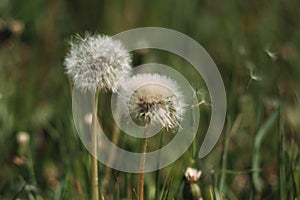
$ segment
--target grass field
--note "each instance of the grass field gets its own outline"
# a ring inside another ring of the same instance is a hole
[[[209,105],[200,105],[201,118],[200,125],[195,141],[184,155],[171,165],[158,171],[145,174],[145,199],[182,199],[184,184],[183,176],[186,168],[191,167],[201,170],[202,174],[198,182],[204,200],[211,199],[287,199],[291,200],[300,199],[300,60],[300,0],[244,1],[231,0],[227,1],[182,1],[134,0],[126,2],[113,0],[62,1],[58,0],[47,1],[37,0],[33,1],[1,0],[0,5],[0,200],[17,199],[91,199],[90,168],[91,161],[88,153],[77,135],[72,116],[71,82],[66,75],[63,60],[69,48],[68,42],[73,34],[88,32],[112,35],[129,29],[148,26],[162,27],[172,29],[188,35],[204,47],[216,63],[224,81],[227,98],[227,116],[222,134],[212,152],[203,159],[198,159],[197,155],[209,123],[211,110]],[[99,175],[100,193],[107,199],[136,199],[138,175],[109,169],[99,162]],[[185,76],[195,90],[206,91],[205,83],[194,76],[195,70],[186,61],[164,51],[150,50],[141,52],[136,51],[132,52],[134,65],[138,65],[142,62],[156,62],[171,66]],[[114,123],[110,110],[110,93],[100,95],[99,112],[104,119],[102,123],[105,132],[113,132]],[[120,147],[135,152],[140,152],[140,140],[127,137],[121,132],[118,142]],[[148,142],[149,146],[157,144],[159,137]],[[172,139],[172,134],[166,134],[165,142]],[[198,92],[198,98],[202,97],[203,92]],[[209,94],[204,97],[209,100]]]

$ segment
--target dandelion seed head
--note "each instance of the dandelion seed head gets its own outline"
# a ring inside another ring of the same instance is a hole
[[[136,119],[140,119],[146,124],[160,124],[166,128],[167,130],[179,127],[184,111],[185,104],[184,99],[176,82],[166,76],[162,76],[158,74],[139,74],[128,79],[122,84],[120,84],[120,94],[123,100],[123,106],[128,106],[131,116]]]
[[[110,90],[114,92],[117,90],[119,80],[128,76],[131,72],[131,59],[129,54],[123,46],[121,42],[113,39],[107,36],[95,35],[88,35],[84,37],[76,36],[74,40],[70,42],[71,48],[65,58],[64,63],[66,67],[66,73],[73,79],[75,87],[84,91],[88,90],[94,92],[99,89],[100,90],[106,91]]]

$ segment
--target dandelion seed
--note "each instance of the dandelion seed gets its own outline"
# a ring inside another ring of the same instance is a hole
[[[86,90],[94,92],[98,90],[108,91],[109,90],[116,91],[120,77],[127,77],[131,72],[131,59],[129,54],[122,45],[120,41],[114,40],[107,36],[94,35],[94,36],[88,35],[83,38],[78,36],[72,41],[70,42],[71,48],[65,59],[64,64],[66,67],[66,73],[73,79],[75,87],[86,91]]]
[[[245,62],[246,68],[248,69],[250,73],[249,76],[250,74],[250,79],[247,85],[246,90],[246,92],[249,88],[253,80],[254,81],[261,81],[262,79],[263,78],[255,74],[254,73],[255,65],[250,61],[249,60]]]
[[[185,103],[182,95],[176,82],[168,77],[157,74],[140,74],[130,78],[126,80],[121,84],[120,93],[121,98],[123,101],[123,106],[128,106],[130,114],[136,119],[142,119],[144,126],[151,123],[156,124],[158,123],[164,126],[167,130],[179,127],[184,111]]]
[[[265,50],[265,51],[267,54],[271,59],[273,61],[277,60],[278,56],[277,57],[277,53],[272,52],[268,49],[270,48],[268,46]]]
[[[246,90],[246,92],[249,88],[253,80],[256,81],[261,81],[262,79],[263,78],[259,76],[254,74],[253,69],[254,71],[254,67],[250,67],[252,68],[249,68],[250,72],[250,79],[247,85]]]
[[[253,70],[250,70],[250,75],[251,79],[255,80],[256,81],[260,81],[263,79],[259,76],[254,74]]]
[[[208,95],[206,89],[205,91],[202,87],[201,89],[196,90],[194,94],[194,98],[195,97],[199,96],[200,97],[200,101],[198,103],[194,104],[191,106],[192,108],[197,107],[203,104],[207,106],[210,106],[210,100],[207,100]]]

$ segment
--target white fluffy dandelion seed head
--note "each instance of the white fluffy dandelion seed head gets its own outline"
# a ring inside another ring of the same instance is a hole
[[[147,124],[151,123],[163,125],[166,129],[171,129],[179,127],[182,117],[184,113],[185,102],[181,92],[176,82],[166,76],[162,76],[158,74],[139,74],[125,80],[120,84],[120,95],[123,102],[123,106],[127,106],[132,117],[137,119],[141,119]]]
[[[114,93],[117,89],[119,80],[122,78],[126,78],[131,72],[131,59],[129,54],[123,46],[121,42],[117,40],[114,40],[107,36],[95,35],[94,36],[88,35],[84,37],[77,36],[74,40],[70,42],[71,48],[64,61],[64,65],[66,66],[66,73],[73,79],[75,87],[84,91],[88,90],[94,92],[99,89],[105,91],[112,90]]]

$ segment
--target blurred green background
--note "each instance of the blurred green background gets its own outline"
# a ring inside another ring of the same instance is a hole
[[[128,1],[104,0],[69,1],[45,0],[20,1],[16,0],[0,0],[0,199],[90,199],[90,162],[88,153],[76,134],[72,118],[71,85],[65,73],[63,59],[69,47],[67,42],[74,33],[84,34],[86,31],[110,35],[134,28],[148,26],[164,27],[179,31],[193,38],[203,46],[215,61],[223,78],[227,95],[227,118],[222,135],[213,151],[205,159],[197,160],[197,153],[210,119],[210,105],[201,105],[201,123],[197,138],[189,150],[177,161],[168,167],[156,172],[146,174],[146,199],[182,199],[183,177],[185,167],[193,167],[203,171],[199,181],[204,199],[300,199],[300,193],[300,107],[299,103],[300,79],[299,53],[300,47],[300,0],[249,1],[230,0],[226,1],[133,0]],[[107,184],[101,192],[108,199],[136,199],[137,175],[108,170],[104,165],[99,165],[100,185],[108,172]],[[184,74],[198,93],[198,98],[202,98],[204,85],[193,76],[193,69],[184,61],[165,52],[150,50],[146,52],[132,52],[135,64],[148,61],[153,61],[171,66]],[[139,151],[135,141],[123,142],[121,137],[119,143],[131,150]],[[104,123],[105,129],[112,130],[112,123],[108,115],[108,121]],[[101,97],[103,105],[109,101],[110,93]],[[108,108],[100,111],[102,116],[110,112]]]

